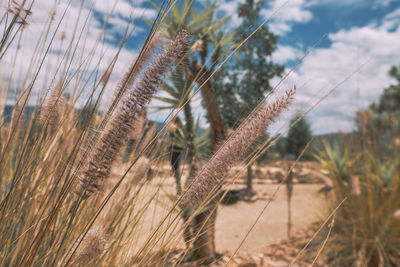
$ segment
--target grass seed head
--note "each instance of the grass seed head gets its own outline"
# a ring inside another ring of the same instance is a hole
[[[126,142],[134,127],[134,122],[137,116],[144,111],[158,88],[163,82],[168,72],[173,65],[178,63],[181,58],[185,55],[188,45],[188,33],[183,31],[173,40],[163,53],[160,54],[147,69],[138,83],[123,100],[121,105],[116,115],[110,122],[93,149],[88,163],[80,179],[81,187],[80,194],[86,198],[100,189],[100,182],[109,176],[112,162],[113,164],[121,148]]]
[[[199,173],[181,201],[181,205],[185,206],[188,204],[196,206],[203,202],[207,195],[221,183],[225,175],[233,164],[239,160],[240,156],[244,154],[250,146],[280,114],[283,110],[287,109],[291,102],[296,89],[294,89],[287,92],[285,96],[280,97],[273,101],[268,105],[262,108],[242,124],[238,131],[234,132],[216,153],[207,163]]]

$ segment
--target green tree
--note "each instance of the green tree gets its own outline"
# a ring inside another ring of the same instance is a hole
[[[262,26],[246,43],[246,44],[239,48],[235,56],[229,64],[215,76],[217,98],[224,123],[230,128],[235,129],[245,118],[260,102],[265,97],[265,93],[271,90],[270,80],[275,77],[281,75],[284,69],[281,65],[276,64],[271,61],[270,57],[276,48],[278,37],[269,31],[268,26]],[[264,1],[247,0],[238,6],[238,15],[241,20],[241,24],[236,28],[234,36],[234,43],[237,44],[250,35],[262,22],[260,12],[265,2]],[[247,179],[247,191],[252,192],[252,166],[248,166]]]
[[[396,82],[383,90],[383,92],[377,101],[373,103],[366,109],[358,110],[355,117],[355,120],[357,135],[359,135],[358,142],[363,142],[362,144],[364,148],[369,148],[374,149],[375,153],[378,153],[382,156],[391,151],[394,140],[399,140],[400,136],[400,67],[393,66],[389,72],[390,77],[394,78]]]
[[[177,129],[177,133],[181,132],[185,139],[179,144],[182,148],[186,147],[187,153],[186,159],[190,167],[190,174],[193,174],[194,170],[194,164],[192,164],[195,158],[196,152],[194,130],[194,119],[190,103],[191,89],[192,89],[190,80],[186,76],[182,68],[178,66],[170,79],[170,83],[165,83],[162,90],[168,95],[164,96],[158,96],[154,98],[166,103],[163,105],[156,108],[159,110],[172,110],[183,107],[183,111],[185,120],[185,125],[184,129]],[[174,171],[177,182],[177,187],[179,195],[181,190],[180,175],[178,171]],[[180,121],[179,117],[175,119]]]
[[[384,89],[384,91],[382,95],[381,95],[378,103],[372,105],[373,109],[378,113],[380,114],[389,113],[396,113],[400,112],[400,67],[393,66],[390,70],[389,73],[390,77],[394,78],[397,82],[397,84],[391,85],[388,88]]]
[[[301,118],[301,115],[297,115],[291,120],[291,124],[297,121],[297,123],[292,127],[290,129],[288,133],[286,147],[286,152],[290,155],[296,158],[300,155],[305,147],[312,137],[312,133],[310,125],[305,117]]]
[[[391,85],[387,88],[385,88],[378,102],[371,104],[370,108],[371,108],[374,114],[374,121],[377,127],[381,132],[381,134],[388,134],[397,136],[399,134],[400,122],[400,67],[393,66],[389,72],[390,77],[394,78],[397,83]]]

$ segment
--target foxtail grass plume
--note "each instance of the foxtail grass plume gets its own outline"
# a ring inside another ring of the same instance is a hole
[[[64,112],[66,103],[65,98],[62,94],[62,90],[63,80],[60,80],[50,93],[46,98],[43,104],[42,108],[40,112],[40,121],[44,126],[47,122],[50,127],[54,127],[59,123]]]
[[[120,149],[126,142],[130,133],[132,132],[135,119],[146,107],[151,100],[157,89],[162,83],[167,73],[173,65],[177,64],[185,54],[188,46],[188,34],[185,30],[177,35],[175,40],[171,41],[169,45],[164,52],[159,55],[147,69],[136,85],[123,100],[114,118],[112,118],[105,130],[102,134],[92,150],[89,160],[80,178],[81,189],[79,192],[84,198],[88,197],[93,193],[100,190],[100,181],[108,177],[110,173],[111,165],[116,158]]]
[[[142,135],[142,139],[140,144],[138,144],[139,151],[140,150],[146,146],[151,143],[152,139],[156,136],[157,129],[155,124],[154,124]]]
[[[130,66],[128,71],[126,72],[124,76],[120,81],[117,86],[116,94],[123,94],[127,89],[132,87],[136,79],[142,71],[144,67],[151,57],[161,42],[161,38],[164,32],[165,31],[159,31],[153,35],[148,44],[144,47],[143,51]]]
[[[146,156],[143,156],[139,157],[135,165],[135,169],[131,171],[132,175],[132,176],[130,179],[130,185],[136,185],[140,183],[141,181],[145,180],[144,177],[147,177],[150,167],[150,161]]]
[[[400,209],[396,210],[393,214],[393,216],[395,219],[400,221]]]
[[[102,254],[105,251],[107,243],[105,236],[104,230],[101,228],[95,228],[90,230],[83,239],[74,257],[71,262],[71,266],[87,266],[89,263],[94,264],[95,262]]]
[[[141,114],[139,114],[135,122],[135,127],[132,133],[131,134],[131,138],[135,139],[138,143],[143,136],[147,122],[147,113],[145,109]]]
[[[393,139],[395,140],[393,142],[395,147],[400,147],[400,136],[397,137]]]
[[[239,130],[231,135],[228,139],[210,160],[205,165],[194,180],[193,184],[188,189],[182,198],[181,205],[185,206],[189,204],[194,206],[203,202],[207,196],[215,187],[221,183],[225,175],[233,164],[238,161],[240,157],[244,154],[253,142],[257,139],[282,111],[288,107],[292,99],[295,92],[295,88],[288,91],[285,96],[279,97],[268,105],[262,108],[242,124]]]
[[[361,191],[359,183],[359,179],[356,177],[351,177],[351,194],[355,196],[359,196],[361,195]]]

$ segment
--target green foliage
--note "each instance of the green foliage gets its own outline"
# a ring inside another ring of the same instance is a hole
[[[228,18],[224,16],[220,16],[216,17],[215,14],[217,7],[216,3],[211,3],[207,1],[204,7],[200,10],[193,7],[193,2],[188,0],[179,1],[171,7],[171,11],[165,19],[163,26],[166,30],[167,39],[173,39],[177,33],[183,30],[188,31],[192,38],[192,46],[195,41],[201,40],[200,47],[191,51],[190,56],[192,60],[200,60],[202,64],[207,64],[206,60],[209,53],[212,51],[212,60],[209,64],[213,70],[218,61],[219,61],[223,51],[230,48],[233,35],[231,34],[224,34],[220,29],[227,23]],[[161,8],[153,3],[157,10]],[[152,21],[148,21],[148,25],[152,25]]]
[[[154,108],[160,110],[167,110],[176,109],[182,107],[189,99],[190,94],[191,90],[191,82],[186,77],[181,67],[177,67],[175,71],[171,76],[169,80],[171,82],[164,83],[162,89],[167,96],[157,96],[153,98],[159,100],[166,105],[160,105]]]
[[[201,128],[199,120],[199,118],[194,125],[193,129],[194,135],[194,142],[196,154],[196,158],[198,158],[205,157],[209,151],[210,142],[209,137],[209,128],[205,129]],[[178,123],[178,128],[174,137],[174,145],[183,149],[187,148],[187,132],[182,124],[183,123]],[[165,143],[169,143],[168,139]]]
[[[364,142],[364,146],[371,145],[375,152],[374,153],[379,154],[382,159],[386,160],[385,158],[391,159],[393,155],[392,151],[394,147],[398,146],[400,139],[400,71],[398,67],[392,67],[388,74],[397,81],[397,84],[393,84],[386,88],[385,88],[378,101],[371,104],[369,108],[364,110],[359,110],[356,115],[356,121],[357,132],[356,134],[363,137],[355,141],[359,142]]]
[[[374,111],[379,114],[382,115],[388,115],[392,113],[396,113],[400,112],[400,71],[398,67],[393,66],[389,72],[389,75],[397,81],[397,84],[393,85],[390,85],[388,88],[384,89],[384,91],[379,100],[378,103],[374,103],[372,106]]]
[[[344,146],[326,144],[325,150],[320,153],[319,159],[325,169],[329,171],[328,175],[334,184],[332,190],[334,199],[330,211],[336,208],[337,204],[347,197],[345,201],[335,215],[335,222],[325,250],[326,258],[328,265],[337,266],[400,266],[400,223],[394,216],[394,212],[400,208],[400,190],[399,155],[397,154],[390,160],[383,161],[373,150],[359,147],[350,139]],[[325,239],[327,233],[325,232],[318,239],[316,246],[319,247]]]
[[[292,155],[296,158],[300,155],[307,144],[312,138],[312,134],[311,130],[310,125],[306,119],[299,116],[301,115],[297,115],[291,120],[291,124],[297,121],[294,126],[289,129],[288,135],[286,139],[287,143],[286,144],[286,152]],[[305,153],[303,157],[307,158],[309,154]]]
[[[281,75],[283,71],[283,67],[272,62],[269,58],[276,48],[278,37],[271,33],[267,26],[263,26],[241,47],[230,61],[215,77],[217,98],[224,122],[229,127],[234,128],[257,106],[264,97],[266,92],[272,89],[269,81],[273,78]],[[242,22],[235,31],[233,40],[236,45],[249,36],[256,28],[260,23],[260,11],[265,1],[247,0],[238,7],[238,15]]]
[[[186,76],[182,68],[178,67],[171,76],[168,83],[167,81],[162,88],[165,95],[153,97],[165,104],[154,108],[158,110],[171,110],[183,107],[185,120],[185,128],[180,121],[180,117],[176,119],[179,121],[178,126],[176,139],[174,142],[175,145],[183,149],[188,147],[188,142],[194,142],[194,151],[198,157],[207,152],[210,144],[208,139],[209,129],[203,130],[200,126],[199,118],[194,124],[193,114],[190,106],[192,89],[190,80]]]
[[[391,85],[387,88],[385,88],[383,92],[378,101],[370,105],[370,109],[373,113],[373,123],[377,132],[379,136],[384,138],[389,136],[389,138],[400,135],[400,72],[399,67],[393,66],[389,72],[390,77],[394,78],[397,83]],[[360,120],[360,116],[357,116],[357,125],[359,130],[362,130],[363,125],[363,121]]]

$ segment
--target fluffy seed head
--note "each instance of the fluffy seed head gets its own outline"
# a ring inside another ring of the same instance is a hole
[[[121,95],[128,89],[132,87],[136,79],[142,71],[144,67],[151,57],[159,45],[161,41],[161,37],[164,31],[160,31],[154,35],[148,43],[143,49],[142,53],[139,56],[131,65],[126,73],[117,86],[116,95],[120,94]]]
[[[136,85],[123,100],[121,105],[114,118],[112,119],[94,147],[87,165],[80,180],[81,186],[80,192],[83,197],[87,197],[96,191],[100,190],[100,181],[109,176],[112,163],[116,158],[120,149],[126,142],[133,129],[135,119],[139,114],[143,112],[151,100],[157,89],[162,83],[170,68],[180,60],[185,55],[188,44],[188,36],[187,32],[183,31],[170,44],[164,52],[157,57],[144,73],[143,76]]]
[[[43,104],[42,108],[40,112],[40,121],[44,126],[47,122],[51,127],[56,127],[60,121],[63,114],[65,110],[66,103],[65,98],[62,94],[62,88],[63,82],[61,79],[46,98]]]
[[[359,179],[356,177],[351,177],[351,194],[355,196],[359,196],[361,195],[361,191],[359,183]]]
[[[395,219],[400,221],[400,209],[396,210],[393,214],[393,216]]]
[[[132,177],[130,179],[130,184],[132,185],[136,185],[145,180],[145,176],[146,177],[150,167],[150,161],[147,157],[143,156],[141,156],[137,161],[135,164],[135,165],[131,172],[132,173]]]
[[[100,228],[94,228],[88,232],[82,241],[77,251],[76,255],[72,261],[72,266],[87,266],[90,262],[93,264],[95,260],[101,256],[104,251],[106,247],[106,240],[104,231]]]
[[[242,125],[237,132],[233,133],[230,137],[207,163],[198,174],[193,183],[188,189],[186,193],[182,198],[181,203],[182,206],[186,206],[187,204],[196,205],[200,204],[205,198],[215,187],[221,183],[225,175],[233,164],[239,160],[240,156],[244,154],[253,142],[257,139],[282,111],[288,107],[296,90],[294,89],[287,92],[286,95],[277,99],[270,104],[262,108],[246,121]]]

